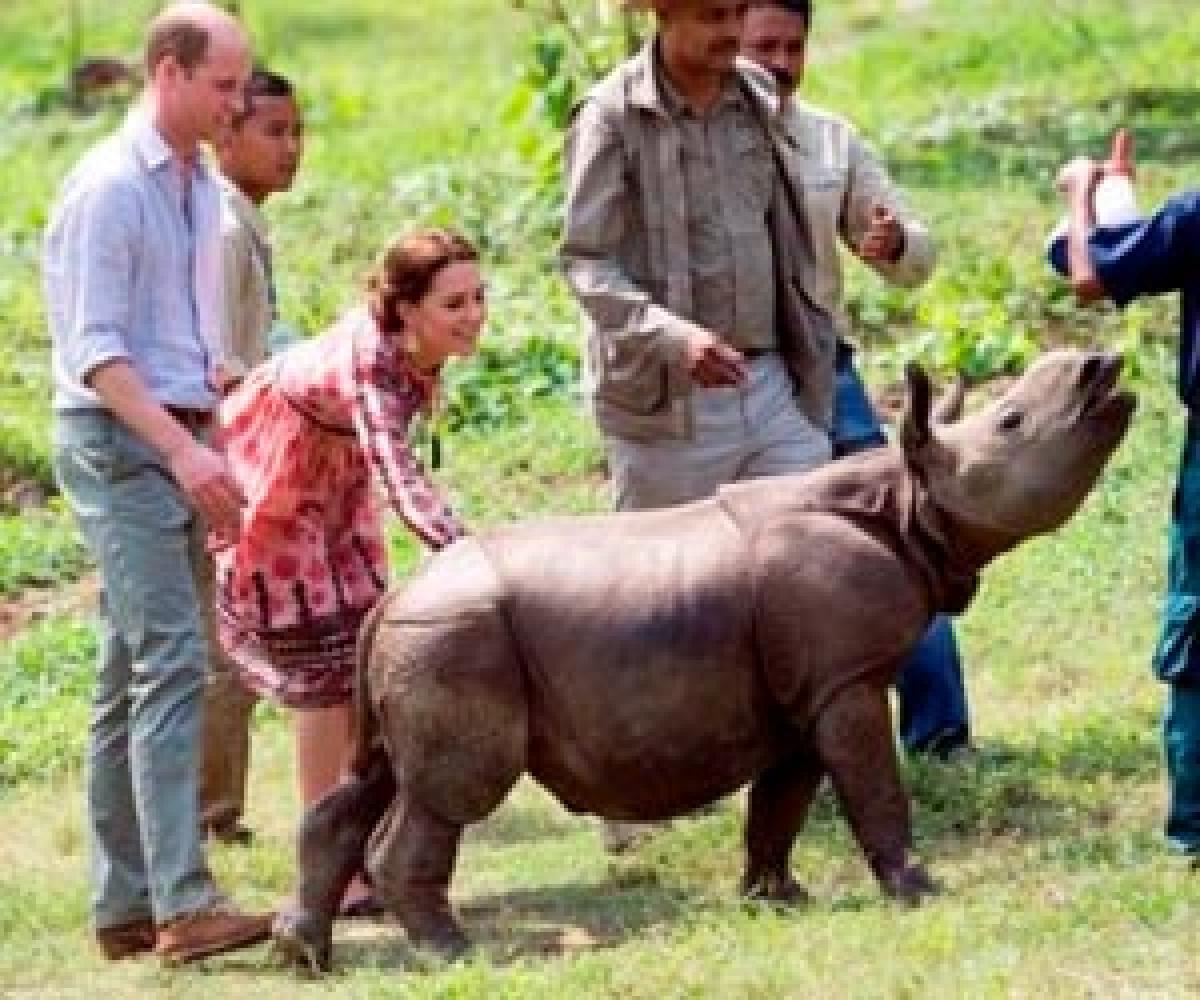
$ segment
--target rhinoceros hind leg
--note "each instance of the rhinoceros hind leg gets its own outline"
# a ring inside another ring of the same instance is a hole
[[[455,864],[463,826],[439,817],[402,789],[386,821],[372,839],[368,867],[374,889],[388,910],[397,917],[414,945],[430,948],[448,959],[457,957],[469,948],[469,942],[455,918],[448,899],[448,888]]]
[[[819,754],[832,779],[849,824],[875,876],[887,894],[914,904],[937,888],[934,882],[910,856],[911,830],[908,795],[900,781],[895,742],[885,689],[860,683],[840,693],[823,710],[817,722],[815,739]]]
[[[345,889],[362,866],[367,839],[395,795],[396,786],[389,760],[381,748],[371,753],[361,774],[346,780],[312,806],[304,815],[297,837],[299,877],[295,900],[280,910],[271,930],[277,951],[289,962],[309,967],[313,973],[330,969],[333,923]]]
[[[776,763],[759,777],[751,786],[746,832],[747,864],[741,887],[743,894],[751,898],[789,905],[803,903],[809,898],[807,892],[791,875],[789,860],[790,852],[797,833],[802,826],[823,774],[822,762],[811,752],[802,752]]]

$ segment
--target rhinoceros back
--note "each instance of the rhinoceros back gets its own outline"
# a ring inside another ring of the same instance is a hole
[[[529,770],[569,807],[623,819],[673,815],[737,786],[761,764],[766,738],[764,691],[756,668],[752,629],[753,611],[743,538],[716,503],[704,502],[668,510],[569,518],[507,528],[484,537],[482,543],[502,582],[505,610],[522,663],[530,708]]]

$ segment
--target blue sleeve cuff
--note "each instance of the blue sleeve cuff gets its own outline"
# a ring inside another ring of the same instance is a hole
[[[78,384],[86,387],[88,377],[103,365],[116,360],[130,360],[131,356],[122,337],[114,331],[94,331],[80,337],[70,349],[66,365],[68,376]]]

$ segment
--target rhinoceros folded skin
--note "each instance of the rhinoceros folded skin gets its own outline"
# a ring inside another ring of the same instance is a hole
[[[909,855],[909,803],[900,783],[886,692],[899,664],[935,612],[961,612],[975,592],[981,567],[1025,538],[1056,528],[1078,507],[1128,426],[1135,402],[1116,388],[1119,360],[1086,352],[1059,352],[1039,361],[1009,392],[978,413],[952,422],[954,406],[932,412],[928,380],[910,372],[910,407],[898,447],[865,453],[808,474],[732,485],[707,500],[668,510],[553,519],[482,532],[439,553],[412,582],[384,597],[364,628],[360,649],[360,776],[311,809],[301,828],[299,902],[276,923],[277,941],[315,966],[328,965],[331,918],[342,888],[367,853],[377,891],[415,939],[452,952],[466,944],[445,897],[462,829],[495,809],[522,773],[529,773],[571,809],[629,821],[678,816],[750,782],[744,889],[776,899],[796,898],[787,858],[818,783],[828,773],[869,864],[887,892],[914,900],[934,885]]]

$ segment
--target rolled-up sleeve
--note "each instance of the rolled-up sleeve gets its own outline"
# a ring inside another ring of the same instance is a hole
[[[580,108],[568,132],[565,149],[566,195],[564,234],[561,255],[567,281],[592,322],[609,339],[615,355],[652,355],[675,368],[682,365],[687,336],[695,325],[650,298],[648,291],[635,283],[620,263],[620,253],[628,234],[633,198],[627,173],[621,132],[596,101],[588,101]]]
[[[889,281],[907,287],[914,287],[928,280],[936,265],[936,250],[928,229],[914,214],[903,195],[893,182],[876,154],[855,132],[851,131],[848,138],[848,186],[842,221],[842,236],[849,246],[857,247],[865,236],[870,224],[870,213],[873,206],[882,205],[901,223],[904,233],[904,247],[901,256],[895,262],[871,262],[871,266]]]
[[[85,385],[90,374],[110,361],[132,357],[128,343],[132,314],[134,274],[137,265],[135,232],[138,215],[136,195],[118,183],[101,182],[79,190],[64,206],[58,229],[52,236],[47,256],[50,308],[58,311],[60,351],[66,374],[77,384]]]
[[[1089,236],[1089,249],[1096,272],[1108,295],[1121,307],[1140,297],[1177,291],[1200,276],[1200,191],[1191,191],[1169,198],[1155,214],[1143,220],[1119,226],[1106,226],[1093,229]]]

